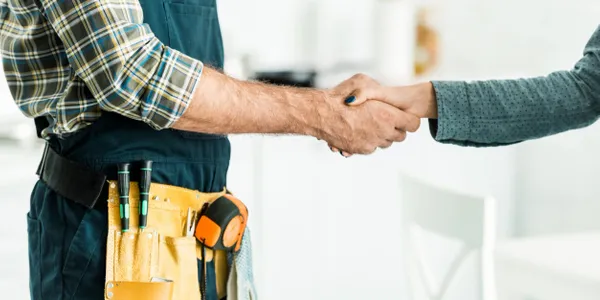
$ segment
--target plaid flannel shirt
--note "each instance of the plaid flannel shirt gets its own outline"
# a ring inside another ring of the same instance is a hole
[[[43,131],[44,137],[53,134],[60,135],[77,131],[98,119],[104,111],[115,112],[130,118],[143,121],[156,129],[168,128],[174,124],[187,108],[202,71],[202,63],[162,44],[153,34],[148,25],[142,23],[143,15],[138,0],[0,0],[0,43],[3,68],[12,95],[19,108],[26,116],[33,117],[48,115],[52,117],[51,126]]]

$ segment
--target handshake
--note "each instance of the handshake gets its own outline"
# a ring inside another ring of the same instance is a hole
[[[347,156],[354,154],[370,154],[378,148],[388,148],[395,142],[401,142],[405,140],[408,132],[414,132],[420,127],[420,118],[437,118],[437,107],[433,88],[431,83],[426,83],[401,87],[389,87],[383,86],[371,78],[362,74],[358,74],[326,92],[324,104],[317,106],[317,112],[320,118],[320,124],[316,126],[317,130],[313,135],[319,139],[327,142],[332,151],[339,151],[342,155]]]
[[[393,87],[383,86],[366,75],[358,74],[331,89],[320,90],[271,85],[259,82],[237,80],[210,68],[204,68],[200,82],[194,93],[194,98],[199,101],[192,101],[186,111],[174,125],[174,129],[212,134],[281,133],[313,136],[328,143],[332,150],[339,151],[346,156],[354,154],[370,154],[378,148],[386,148],[405,139],[408,132],[415,132],[419,127],[421,118],[437,118],[437,107],[433,87],[430,82],[409,86]]]

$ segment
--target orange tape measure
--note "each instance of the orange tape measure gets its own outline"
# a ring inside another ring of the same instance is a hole
[[[248,216],[248,211],[245,205],[239,199],[229,194],[225,194],[213,202],[201,212],[200,218],[196,226],[195,237],[205,246],[214,250],[231,250],[240,251],[242,237],[247,224]]]

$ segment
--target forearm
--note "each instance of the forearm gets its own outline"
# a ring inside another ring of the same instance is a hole
[[[538,138],[586,126],[597,120],[600,112],[600,27],[586,46],[583,58],[578,62],[573,70],[556,72],[544,77],[513,80],[499,80],[467,82],[433,82],[437,103],[439,118],[429,122],[435,138],[441,142],[469,146],[493,146],[513,144],[521,141]]]
[[[439,82],[435,83],[439,114],[437,123],[431,121],[432,131],[439,142],[471,146],[493,146],[513,144],[526,140],[538,138],[590,125],[597,119],[600,108],[598,98],[590,93],[587,86],[582,84],[579,78],[571,72],[555,72],[547,77],[516,80],[488,81],[470,83],[448,82]]]
[[[318,136],[321,120],[321,108],[325,107],[326,92],[313,89],[298,88],[269,85],[257,82],[240,81],[227,76],[205,66],[199,83],[194,92],[191,103],[181,118],[174,124],[174,128],[189,131],[217,134],[256,133],[285,133]]]

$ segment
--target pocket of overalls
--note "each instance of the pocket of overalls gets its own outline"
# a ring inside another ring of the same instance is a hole
[[[106,214],[98,210],[84,208],[73,202],[67,202],[71,200],[62,199],[64,204],[63,213],[67,214],[71,214],[76,218],[82,216],[67,249],[62,268],[63,292],[67,297],[76,298],[79,293],[90,293],[95,294],[101,292],[103,284],[99,284],[104,276],[104,264],[101,262],[104,256],[102,251],[106,238]]]
[[[29,251],[28,255],[29,257],[30,290],[32,299],[42,299],[41,294],[41,272],[42,274],[41,266],[41,234],[40,221],[32,218],[28,212],[27,217],[28,245]]]

